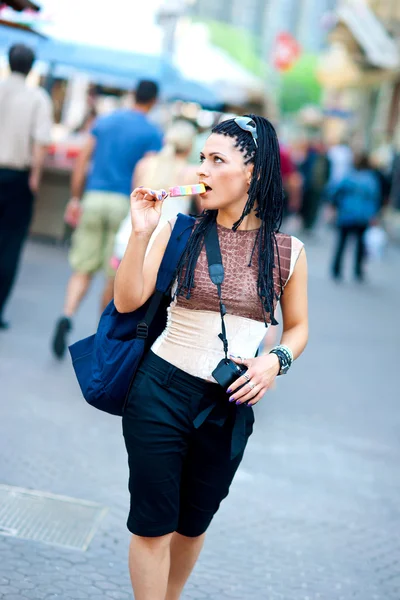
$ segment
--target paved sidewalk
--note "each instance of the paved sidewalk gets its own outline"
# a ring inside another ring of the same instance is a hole
[[[183,600],[400,600],[400,480],[398,476],[400,416],[398,384],[400,254],[391,249],[384,266],[370,265],[370,283],[360,286],[350,281],[336,286],[326,278],[329,243],[309,243],[311,336],[309,348],[290,373],[258,407],[256,429],[230,495],[212,524],[203,554],[185,592]],[[83,403],[68,360],[57,364],[49,353],[49,339],[62,303],[68,272],[65,250],[31,242],[26,249],[23,266],[9,312],[12,330],[0,334],[0,483],[96,502],[109,509],[86,553],[0,535],[0,598],[7,600],[127,600],[132,598],[127,567],[128,532],[124,529],[128,505],[126,458],[119,419],[104,415]],[[98,281],[75,321],[73,340],[92,332],[96,326]]]

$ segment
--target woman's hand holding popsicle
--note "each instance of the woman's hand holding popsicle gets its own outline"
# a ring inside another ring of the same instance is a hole
[[[140,234],[151,235],[157,227],[160,220],[162,203],[167,194],[166,190],[154,190],[150,188],[138,187],[132,192],[130,201],[131,209],[131,214],[132,228],[133,232]]]
[[[174,186],[170,188],[168,194],[165,189],[157,190],[143,187],[135,188],[131,195],[131,212],[132,228],[135,233],[150,235],[154,232],[160,220],[162,203],[168,196],[174,197],[189,196],[204,193],[206,188],[203,183],[183,186]]]

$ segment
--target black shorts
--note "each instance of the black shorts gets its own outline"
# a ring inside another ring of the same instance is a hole
[[[248,438],[252,432],[254,419],[253,409],[244,405],[229,404],[227,395],[218,384],[205,381],[190,375],[150,352],[136,374],[122,422],[130,469],[129,488],[131,499],[127,528],[134,534],[146,537],[162,536],[175,531],[189,537],[201,535],[208,527],[221,502],[228,494],[230,485],[241,461]]]

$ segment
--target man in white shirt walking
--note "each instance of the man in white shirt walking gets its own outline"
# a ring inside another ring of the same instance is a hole
[[[46,154],[47,147],[51,140],[52,112],[52,104],[49,95],[41,88],[29,88],[26,84],[26,78],[32,67],[35,57],[33,51],[28,47],[18,43],[9,49],[9,62],[11,73],[7,79],[0,83],[0,255],[0,329],[6,329],[8,325],[4,320],[4,309],[15,279],[22,247],[27,236],[33,212],[34,197],[39,187],[44,159]]]

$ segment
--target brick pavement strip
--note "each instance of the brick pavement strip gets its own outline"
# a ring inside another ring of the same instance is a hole
[[[326,280],[327,244],[310,245],[311,342],[306,353],[290,374],[258,408],[256,429],[230,495],[210,529],[204,551],[184,594],[184,600],[400,600],[400,482],[398,478],[400,417],[396,393],[398,328],[399,254],[392,249],[384,266],[371,265],[371,283],[362,288],[349,282],[337,287]],[[126,459],[119,420],[102,414],[85,405],[80,395],[68,362],[55,363],[49,353],[49,337],[61,303],[68,271],[64,250],[30,242],[10,310],[13,329],[0,335],[1,416],[0,421],[0,483],[88,500],[110,508],[86,553],[0,535],[0,598],[6,600],[128,600],[132,598],[127,567],[128,533],[124,525],[128,506]],[[95,328],[96,286],[75,321],[74,339],[90,333]]]

